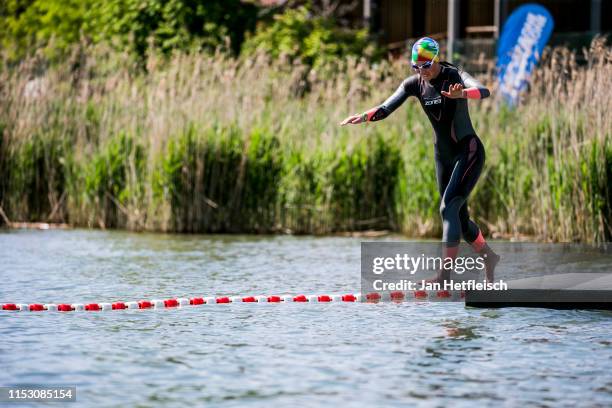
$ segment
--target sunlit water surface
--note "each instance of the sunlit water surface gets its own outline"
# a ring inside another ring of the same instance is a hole
[[[370,304],[334,303],[326,304],[230,304],[178,309],[87,313],[0,313],[0,385],[32,384],[77,386],[77,406],[125,407],[130,406],[340,406],[353,407],[374,406],[612,406],[612,313],[592,311],[561,311],[521,308],[496,310],[466,309],[462,303],[434,303]],[[359,288],[360,240],[353,238],[218,236],[185,236],[72,230],[0,232],[0,302],[76,303],[198,296],[358,292]]]

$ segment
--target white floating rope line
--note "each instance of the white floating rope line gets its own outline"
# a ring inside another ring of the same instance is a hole
[[[207,297],[177,298],[144,300],[125,302],[103,303],[41,304],[37,303],[27,304],[3,303],[2,311],[29,311],[33,312],[50,311],[64,312],[77,311],[103,311],[133,309],[153,309],[174,308],[205,305],[239,303],[292,303],[360,302],[375,303],[382,301],[391,301],[398,302],[414,300],[456,300],[466,297],[463,291],[438,291],[418,290],[414,291],[399,291],[387,293],[371,292],[362,297],[361,293],[340,295],[307,295],[257,296]]]

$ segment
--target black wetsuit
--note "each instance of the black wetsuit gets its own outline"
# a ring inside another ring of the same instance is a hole
[[[441,63],[441,70],[438,76],[429,82],[421,79],[419,75],[413,75],[404,80],[396,92],[381,105],[368,113],[368,118],[372,121],[384,119],[395,110],[411,95],[418,98],[434,129],[435,137],[435,155],[438,186],[441,197],[440,211],[443,222],[443,241],[452,246],[459,243],[461,236],[471,244],[479,235],[479,228],[469,217],[467,206],[467,198],[478,180],[485,161],[484,149],[472,126],[468,111],[467,100],[463,98],[453,99],[441,95],[441,90],[448,91],[451,84],[460,83],[466,88],[478,87],[481,98],[489,96],[489,91],[470,75],[447,63]]]

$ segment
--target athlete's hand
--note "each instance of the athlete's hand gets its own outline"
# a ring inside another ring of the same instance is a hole
[[[453,99],[462,98],[464,97],[463,90],[464,92],[463,85],[459,83],[455,83],[457,84],[451,84],[448,92],[446,91],[442,91],[441,94],[446,97]]]
[[[340,124],[342,126],[349,124],[358,124],[363,122],[363,118],[362,115],[358,114],[354,114],[356,115],[352,115],[343,120]]]

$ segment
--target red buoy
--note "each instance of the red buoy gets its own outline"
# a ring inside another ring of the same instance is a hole
[[[30,304],[29,306],[29,310],[32,311],[43,311],[45,310],[44,305],[40,304]]]
[[[220,298],[216,298],[216,303],[231,303],[229,297],[218,297]]]
[[[101,310],[99,304],[93,303],[89,304],[86,304],[85,306],[85,310],[88,311],[97,311]]]
[[[354,302],[356,301],[356,297],[352,294],[342,295],[342,301],[349,302]]]
[[[306,296],[304,295],[299,295],[295,297],[294,297],[293,301],[296,302],[308,302],[308,300]]]
[[[242,302],[257,302],[256,298],[252,296],[250,296],[242,298]]]
[[[402,292],[400,291],[390,292],[390,299],[393,300],[397,301],[401,301],[405,298],[405,294]]]
[[[442,291],[438,291],[436,295],[437,295],[438,298],[449,298],[451,297],[451,293],[449,291],[443,290]]]
[[[16,304],[5,304],[2,306],[2,310],[18,310]]]
[[[380,294],[376,292],[371,292],[373,293],[368,293],[366,296],[366,300],[371,301],[378,301],[381,299],[381,295]]]
[[[423,290],[418,290],[414,292],[414,297],[418,299],[423,299],[427,298],[427,291]]]
[[[178,301],[175,299],[166,299],[168,300],[164,300],[164,306],[169,308],[172,307],[177,307],[178,305]]]
[[[141,309],[145,309],[152,308],[153,306],[152,302],[143,300],[143,301],[138,302],[139,308]]]
[[[279,296],[269,296],[268,298],[268,302],[271,302],[276,303],[281,302],[281,297]]]
[[[321,302],[331,302],[332,300],[330,296],[326,295],[321,295],[318,297],[318,301]]]
[[[114,310],[118,310],[125,309],[128,307],[122,302],[117,302],[112,304],[112,309]]]
[[[58,311],[66,312],[71,311],[73,310],[72,305],[68,304],[59,304],[58,307]]]
[[[190,299],[190,304],[193,305],[200,305],[205,303],[204,299],[202,298],[194,298]]]

